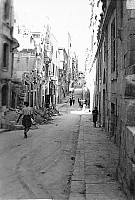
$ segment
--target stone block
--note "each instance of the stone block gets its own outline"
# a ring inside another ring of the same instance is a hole
[[[122,130],[121,135],[121,145],[124,149],[126,144],[124,143],[126,142],[125,139],[125,132],[126,131]]]
[[[97,195],[101,195],[105,197],[108,197],[108,199],[121,199],[121,200],[123,199],[119,197],[122,197],[122,194],[120,185],[118,183],[114,182],[114,183],[98,184],[87,184],[86,187],[86,194]],[[119,187],[119,191],[118,189]],[[92,199],[91,197],[90,199]],[[124,198],[124,195],[123,196]]]
[[[128,52],[127,49],[127,38],[123,38],[123,42],[122,40],[123,43],[122,54],[125,55],[125,64],[129,56],[127,53]],[[126,29],[126,27],[123,31],[123,35],[126,35],[126,31],[127,33]]]
[[[126,117],[127,119],[126,114],[126,103],[123,99],[121,107],[121,119],[124,124],[125,124],[127,120]]]
[[[127,98],[123,99],[122,103],[121,104],[121,112],[120,110],[121,114],[121,120],[123,124],[122,126],[122,130],[125,130],[125,127],[128,126],[134,126],[135,124],[134,115],[135,117],[135,102],[134,98],[128,98],[126,99]]]
[[[135,10],[133,8],[131,11],[131,19],[135,19]]]
[[[104,165],[103,168],[95,167],[97,166],[87,165],[85,169],[85,175],[89,175],[100,174],[98,175],[102,174],[102,175],[106,173]]]
[[[124,17],[123,23],[123,27],[125,27],[127,25],[128,21],[128,12],[126,8],[126,6],[127,5],[123,5],[123,16],[124,14],[123,19]],[[123,4],[125,4],[126,1],[123,1]]]
[[[80,194],[76,193],[77,194],[71,193],[69,199],[70,200],[79,200],[77,199],[82,200],[86,200],[86,198],[84,194]]]
[[[125,130],[126,135],[125,139],[126,143],[126,149],[125,150],[127,155],[130,159],[134,157],[134,138],[132,130],[132,127],[128,127],[130,126],[126,127],[126,132]]]
[[[86,196],[86,200],[108,200],[111,198],[107,195],[101,194],[87,194]],[[115,200],[117,200],[116,198]],[[119,200],[120,200],[120,199],[119,198]],[[122,199],[121,198],[121,200],[122,200]]]
[[[125,74],[126,76],[135,74],[135,65],[130,65],[132,66],[128,66],[125,70]]]
[[[126,175],[125,173],[126,177],[125,175],[127,183],[130,188],[131,180],[133,177],[134,176],[133,171],[133,165],[132,164],[134,163],[132,163],[130,158],[127,156],[126,157],[126,164],[125,162],[126,168]]]
[[[125,133],[121,136],[124,144],[124,139],[126,144],[124,148],[122,144],[120,147],[120,152],[119,150],[120,156],[118,168],[118,177],[119,179],[122,183],[124,187],[124,191],[126,187],[130,192],[132,194],[134,193],[135,189],[135,154],[135,127],[133,126],[127,126],[125,129]]]
[[[126,159],[125,161],[126,157],[125,154],[126,156],[125,149],[122,147],[121,146],[119,153],[120,151],[119,160],[119,165],[121,172],[123,172],[125,174],[126,169],[125,162],[126,164]]]
[[[128,50],[125,56],[125,67],[127,67],[135,64],[135,51],[133,51],[129,50],[129,52]]]
[[[108,173],[103,173],[105,174],[95,174],[87,175],[85,180],[86,184],[98,184],[103,183],[114,182],[115,180],[115,178],[111,176],[110,177]]]
[[[72,181],[71,184],[71,193],[77,194],[77,193],[81,194],[85,194],[85,182],[83,181]]]
[[[135,51],[135,44],[134,46],[135,42],[135,35],[131,34],[127,36],[127,46],[128,50]]]
[[[133,18],[129,20],[128,23],[128,35],[133,34],[135,34],[135,18],[134,20]]]
[[[135,126],[135,102],[134,101],[130,102],[130,103],[127,107],[127,118],[126,125],[129,126]]]
[[[130,97],[135,97],[135,74],[130,75],[126,76],[124,81],[125,85],[125,96]]]

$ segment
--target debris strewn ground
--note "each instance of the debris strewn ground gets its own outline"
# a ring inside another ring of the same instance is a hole
[[[10,131],[13,130],[18,130],[23,129],[22,122],[22,117],[19,122],[19,123],[16,122],[20,113],[20,109],[11,109],[7,110],[4,114],[4,115],[2,119],[2,128]],[[54,107],[49,107],[51,108],[41,108],[39,109],[35,108],[33,109],[34,113],[34,121],[32,126],[32,130],[34,128],[38,128],[38,125],[45,124],[50,120],[52,120],[52,117],[58,115],[59,115],[59,111]]]

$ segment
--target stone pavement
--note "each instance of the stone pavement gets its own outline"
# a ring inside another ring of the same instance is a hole
[[[77,150],[75,161],[74,171],[72,176],[71,185],[71,192],[69,200],[125,200],[127,199],[122,190],[121,186],[117,180],[117,168],[118,158],[119,154],[117,146],[108,138],[106,133],[100,128],[94,128],[93,126],[91,114],[84,115],[84,113],[81,117],[80,134],[79,134]]]

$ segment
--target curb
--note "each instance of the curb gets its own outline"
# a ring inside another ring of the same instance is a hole
[[[7,132],[9,130],[5,129],[0,129],[0,134],[4,132]]]
[[[86,191],[85,176],[84,169],[85,165],[84,158],[85,157],[84,152],[84,135],[82,119],[81,119],[81,123],[80,126],[78,142],[77,147],[76,155],[75,159],[74,170],[71,181],[71,190],[69,198],[69,200],[86,200]],[[82,116],[80,117],[82,118]]]

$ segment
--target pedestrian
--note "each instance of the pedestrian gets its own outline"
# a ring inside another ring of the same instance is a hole
[[[72,105],[72,97],[70,95],[70,101],[69,99],[70,105],[71,107]]]
[[[82,107],[82,102],[80,98],[79,101],[79,106]]]
[[[73,95],[72,98],[73,106],[75,103],[75,97]]]
[[[22,124],[24,127],[24,138],[27,138],[27,134],[32,124],[32,118],[34,121],[33,111],[31,107],[30,107],[28,102],[24,102],[24,107],[21,112],[17,120],[17,124],[22,116],[23,116],[22,123]]]
[[[87,99],[85,99],[85,103],[87,107]]]
[[[96,126],[96,124],[98,116],[98,110],[96,106],[95,108],[92,112],[93,118],[93,124],[95,128]]]

